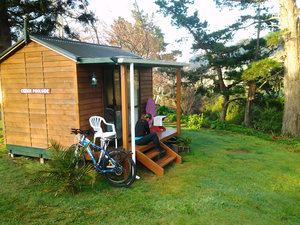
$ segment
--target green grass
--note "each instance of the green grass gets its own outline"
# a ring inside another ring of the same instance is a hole
[[[55,196],[55,192],[49,192],[49,186],[42,184],[30,183],[25,170],[38,163],[32,160],[19,157],[10,159],[2,146],[0,153],[0,224],[292,224],[300,224],[300,154],[291,152],[287,150],[289,146],[256,137],[225,131],[207,129],[195,131],[183,129],[182,135],[192,137],[191,153],[183,155],[183,164],[168,166],[163,177],[156,176],[142,166],[138,166],[138,174],[142,177],[127,189],[116,189],[108,185],[102,176],[98,178],[94,187],[84,186],[82,192],[75,195],[67,194]]]

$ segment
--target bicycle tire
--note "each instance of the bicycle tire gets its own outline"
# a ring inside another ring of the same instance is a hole
[[[136,177],[136,166],[131,157],[123,151],[117,150],[115,150],[109,153],[109,154],[111,158],[117,162],[120,166],[119,169],[121,170],[114,172],[108,172],[104,173],[104,175],[109,184],[115,187],[129,187],[134,181]],[[105,164],[105,168],[108,169],[109,164],[111,160],[106,160]]]

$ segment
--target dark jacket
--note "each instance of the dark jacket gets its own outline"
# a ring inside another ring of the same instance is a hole
[[[147,121],[145,120],[139,119],[136,124],[135,127],[135,136],[138,137],[142,137],[150,133],[149,125]]]

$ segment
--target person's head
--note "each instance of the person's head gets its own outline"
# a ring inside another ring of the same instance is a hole
[[[149,113],[145,113],[147,114],[142,114],[141,119],[146,120],[148,121],[152,119],[152,115]]]

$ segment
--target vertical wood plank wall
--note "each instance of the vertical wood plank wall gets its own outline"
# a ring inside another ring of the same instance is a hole
[[[152,68],[148,67],[150,68],[139,68],[140,72],[140,94],[141,110],[141,114],[145,113],[145,110],[148,98],[153,98],[153,91],[152,72]]]
[[[79,115],[80,121],[80,129],[90,129],[89,120],[90,116],[104,116],[104,112],[103,89],[103,81],[102,77],[103,73],[103,67],[95,65],[78,65],[77,68],[78,90]],[[98,78],[98,84],[95,88],[91,86],[91,81],[88,75],[90,73],[95,73]]]
[[[74,88],[76,67],[74,62],[34,42],[30,42],[27,46],[25,46],[5,60],[0,65],[3,100],[3,110],[6,144],[24,146],[36,148],[47,148],[50,140],[55,140],[66,146],[73,143],[73,135],[70,134],[70,128],[75,127],[78,120],[76,117],[76,97]],[[21,94],[19,90],[23,88],[51,88],[51,94]]]

